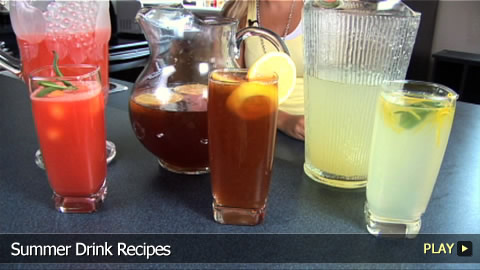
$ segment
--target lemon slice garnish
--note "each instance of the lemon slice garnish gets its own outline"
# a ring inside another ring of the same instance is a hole
[[[294,89],[296,81],[296,68],[292,59],[286,54],[282,52],[269,52],[258,59],[249,69],[247,75],[247,79],[251,81],[254,80],[266,80],[273,77],[275,73],[278,77],[278,94],[279,104],[282,104],[290,95]]]
[[[216,81],[231,83],[237,83],[241,81],[239,80],[233,76],[225,74],[220,71],[216,72],[214,72],[211,74],[211,78]]]
[[[248,120],[252,120],[266,116],[274,112],[277,106],[277,89],[276,85],[257,82],[244,82],[237,87],[227,99],[227,105],[230,110],[234,112],[242,118]]]
[[[159,106],[178,102],[182,100],[183,99],[182,95],[173,93],[174,94],[170,93],[168,97],[163,99],[152,93],[143,93],[134,97],[134,101],[138,104],[140,104],[146,106]]]
[[[180,94],[200,95],[201,95],[206,91],[208,91],[208,86],[203,84],[188,84],[184,85],[178,86],[174,88],[174,92]]]

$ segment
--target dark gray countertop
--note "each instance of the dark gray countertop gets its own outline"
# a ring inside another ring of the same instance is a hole
[[[111,94],[107,111],[107,137],[117,145],[117,155],[115,160],[108,168],[108,193],[105,203],[99,212],[92,214],[63,214],[54,210],[50,190],[45,172],[36,167],[32,157],[38,148],[27,89],[22,81],[0,75],[0,233],[316,233],[355,233],[366,234],[363,212],[366,190],[340,190],[327,187],[310,180],[303,172],[304,144],[279,133],[274,164],[274,172],[264,224],[252,227],[221,225],[214,222],[212,215],[209,176],[185,176],[169,173],[158,166],[155,159],[136,139],[129,122],[128,107],[129,91]],[[421,233],[480,234],[480,106],[459,102],[449,143],[442,167],[428,208],[423,218]]]

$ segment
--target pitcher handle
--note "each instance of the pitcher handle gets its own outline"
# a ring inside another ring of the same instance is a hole
[[[14,57],[13,57],[2,50],[0,48],[0,67],[2,67],[19,77],[20,77],[21,73],[21,64],[20,60]]]
[[[252,36],[257,36],[265,39],[271,43],[278,51],[282,51],[287,54],[290,55],[289,51],[285,43],[281,38],[281,37],[272,31],[261,27],[247,27],[238,31],[236,35],[236,47],[237,49],[235,53],[235,58],[238,59],[240,55],[240,51],[239,49],[243,41]]]

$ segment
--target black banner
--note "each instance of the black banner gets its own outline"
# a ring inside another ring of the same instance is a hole
[[[0,234],[0,263],[480,263],[480,256],[477,251],[480,245],[480,235],[464,235],[422,234],[413,239],[387,238],[376,238],[368,234]]]

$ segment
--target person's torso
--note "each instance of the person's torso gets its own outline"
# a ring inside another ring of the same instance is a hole
[[[279,109],[288,113],[298,115],[303,114],[304,110],[303,79],[304,66],[303,55],[303,18],[293,31],[283,38],[290,52],[290,56],[295,64],[296,68],[297,77],[295,89],[290,96],[284,103],[280,105]],[[262,40],[257,37],[250,37],[245,42],[245,50],[244,54],[245,64],[248,69],[255,61],[267,52],[276,51],[276,48],[271,43],[266,40]],[[256,1],[249,1],[248,10],[247,21],[253,21],[257,20]]]

